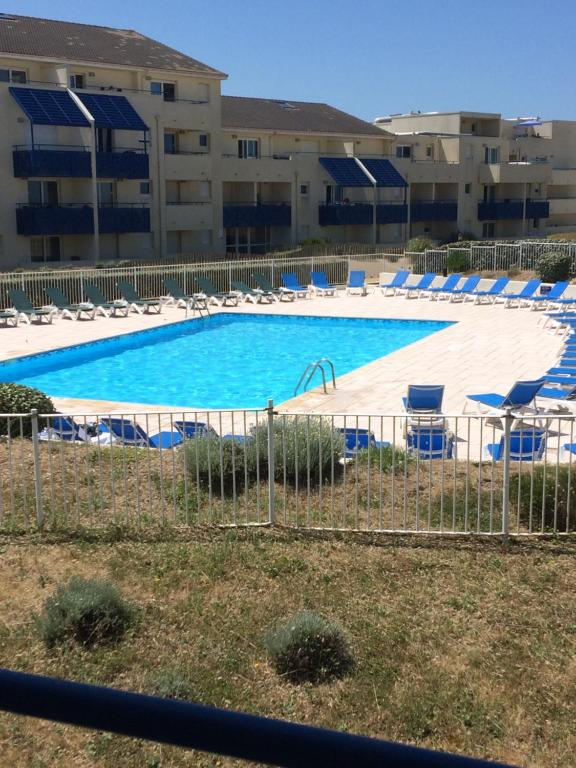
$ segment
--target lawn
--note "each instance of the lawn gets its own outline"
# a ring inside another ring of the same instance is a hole
[[[2,666],[142,692],[177,689],[194,701],[527,766],[576,766],[576,545],[568,542],[515,542],[507,551],[497,542],[487,542],[314,536],[278,531],[259,530],[242,532],[205,532],[154,540],[111,539],[2,538],[0,648]],[[15,766],[120,766],[124,768],[235,765],[235,761],[3,714],[0,718],[0,740],[3,764]],[[49,650],[41,643],[34,617],[57,584],[73,575],[110,578],[140,609],[138,626],[121,642],[89,650],[70,645]],[[349,636],[357,662],[352,674],[334,684],[295,686],[278,677],[268,664],[262,638],[275,623],[304,608],[315,610],[340,624]]]

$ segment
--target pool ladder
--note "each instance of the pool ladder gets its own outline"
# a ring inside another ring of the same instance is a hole
[[[201,319],[211,316],[208,304],[206,299],[204,308],[197,299],[193,299],[186,304],[186,318],[190,309],[192,312],[192,317],[194,317],[195,311],[198,310]]]
[[[322,382],[324,393],[327,394],[326,374],[323,366],[328,365],[330,368],[333,388],[336,389],[335,374],[334,366],[331,360],[325,357],[313,362],[309,363],[302,374],[294,391],[294,395],[295,397],[304,381],[303,391],[305,391],[317,370],[320,370],[322,378]]]

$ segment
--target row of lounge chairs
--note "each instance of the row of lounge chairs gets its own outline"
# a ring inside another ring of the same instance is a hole
[[[481,275],[471,275],[465,278],[457,272],[443,278],[432,272],[425,273],[414,282],[409,282],[411,274],[408,270],[402,270],[397,272],[389,282],[380,284],[379,289],[384,296],[403,296],[409,299],[426,297],[433,300],[447,300],[451,302],[463,302],[472,301],[477,304],[484,303],[493,304],[502,302],[506,308],[517,307],[528,307],[532,309],[545,309],[550,307],[576,304],[576,298],[565,298],[564,294],[570,284],[564,280],[553,285],[548,293],[537,293],[542,287],[541,281],[536,279],[529,280],[520,291],[507,291],[511,278],[504,277],[496,278],[488,288],[480,288]]]

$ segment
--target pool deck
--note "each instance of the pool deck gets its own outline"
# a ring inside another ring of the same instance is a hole
[[[336,389],[325,394],[318,388],[283,403],[278,410],[305,413],[372,415],[402,413],[401,400],[409,384],[445,384],[444,414],[462,414],[468,393],[493,392],[506,393],[516,380],[536,378],[554,364],[561,347],[561,337],[542,327],[542,312],[504,308],[503,303],[493,306],[388,297],[375,293],[364,296],[347,296],[341,291],[339,296],[259,305],[243,304],[236,308],[222,308],[225,312],[454,321],[453,325],[338,378]],[[185,310],[166,306],[161,314],[139,315],[133,312],[126,318],[98,318],[94,321],[55,320],[52,325],[21,325],[17,328],[0,328],[0,359],[31,354],[176,322],[185,318]],[[182,412],[182,408],[132,403],[55,398],[56,405],[63,412],[80,414],[111,413]],[[202,410],[202,403],[190,403],[190,411]]]

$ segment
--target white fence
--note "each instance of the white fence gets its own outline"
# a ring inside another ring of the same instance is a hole
[[[271,405],[261,410],[100,414],[0,416],[0,529],[5,531],[37,528],[70,530],[122,526],[141,529],[163,526],[207,526],[280,525],[295,528],[425,534],[474,534],[504,537],[543,534],[564,534],[576,531],[576,459],[573,455],[575,418],[572,414],[464,415],[412,418],[405,415],[324,415],[276,413]]]

